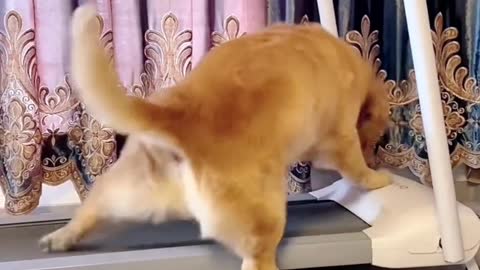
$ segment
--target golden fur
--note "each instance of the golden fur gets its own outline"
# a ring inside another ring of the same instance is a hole
[[[336,169],[345,177],[368,189],[380,188],[390,183],[389,177],[368,167],[362,154],[362,147],[368,160],[372,163],[372,147],[387,127],[388,105],[381,81],[377,80],[371,67],[344,42],[330,35],[317,25],[290,26],[280,25],[272,26],[258,33],[250,34],[226,43],[210,51],[196,68],[181,82],[144,100],[125,95],[115,72],[98,40],[99,29],[94,8],[87,6],[76,10],[73,20],[72,76],[80,97],[94,116],[117,131],[130,136],[118,161],[104,174],[98,178],[91,192],[72,220],[65,227],[42,238],[40,244],[46,251],[60,251],[69,249],[100,224],[107,221],[143,221],[162,222],[169,219],[194,219],[199,223],[202,236],[215,239],[243,258],[242,270],[276,270],[276,250],[283,233],[286,217],[286,189],[284,177],[288,165],[299,160],[311,160],[316,168]]]

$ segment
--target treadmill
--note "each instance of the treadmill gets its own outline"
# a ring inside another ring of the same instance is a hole
[[[392,174],[393,183],[386,187],[371,191],[362,190],[346,179],[341,179],[321,189],[289,198],[287,224],[284,236],[278,251],[278,265],[280,269],[304,269],[318,267],[367,264],[387,268],[406,268],[465,264],[469,270],[479,270],[474,258],[480,248],[480,219],[472,209],[458,202],[457,206],[463,234],[464,261],[449,263],[444,260],[441,235],[437,221],[434,195],[431,189],[411,179]],[[41,236],[61,227],[71,218],[76,206],[59,206],[50,208],[39,207],[33,214],[22,216],[0,216],[0,270],[193,270],[240,270],[241,260],[222,246],[212,241],[200,239],[199,230],[195,223],[182,221],[166,223],[160,225],[138,224],[124,224],[101,229],[80,243],[74,251],[48,254],[42,252],[37,243]]]
[[[74,251],[48,254],[41,251],[37,242],[45,234],[51,232],[65,224],[73,213],[75,206],[60,206],[56,207],[41,207],[29,216],[10,217],[0,216],[0,270],[130,270],[134,269],[143,270],[205,270],[209,269],[240,270],[241,260],[219,244],[199,238],[199,230],[196,224],[189,222],[171,222],[159,225],[141,224],[125,224],[106,229],[101,229],[80,243]],[[341,205],[331,200],[319,200],[308,194],[293,196],[288,203],[288,220],[284,237],[278,251],[278,265],[280,269],[301,269],[326,266],[368,264],[372,261],[371,239],[363,231],[370,226]]]

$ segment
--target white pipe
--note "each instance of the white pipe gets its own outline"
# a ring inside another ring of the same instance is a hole
[[[319,13],[320,21],[321,25],[329,32],[334,35],[338,37],[338,32],[335,15],[333,0],[317,0],[317,4]]]
[[[463,240],[461,232],[452,172],[447,142],[437,73],[426,0],[404,0],[407,23],[414,67],[416,75],[417,86],[428,153],[430,169],[432,177],[438,223],[441,235],[444,259],[448,262],[457,263],[464,260]]]
[[[467,270],[479,270],[479,267],[477,263],[475,258],[472,259],[465,264],[467,265],[465,265]]]

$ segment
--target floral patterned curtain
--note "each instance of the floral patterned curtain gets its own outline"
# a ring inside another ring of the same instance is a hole
[[[211,47],[248,32],[252,32],[266,25],[266,2],[255,0],[238,1],[234,0],[172,0],[168,1],[144,0],[1,0],[0,5],[0,148],[0,181],[5,199],[5,208],[8,213],[17,215],[28,213],[37,207],[42,190],[42,185],[58,186],[67,181],[73,182],[79,197],[85,197],[95,178],[102,173],[117,159],[125,139],[90,116],[75,97],[69,78],[70,19],[75,6],[89,2],[96,4],[100,15],[98,19],[103,29],[99,37],[111,55],[127,93],[144,97],[181,80]]]
[[[37,207],[42,190],[42,185],[57,186],[69,181],[73,183],[80,198],[84,198],[96,177],[106,170],[118,157],[125,139],[91,117],[75,97],[69,81],[69,34],[71,14],[75,7],[86,2],[96,3],[103,32],[99,37],[110,52],[127,93],[144,97],[181,80],[212,46],[257,30],[272,22],[303,23],[309,21],[319,21],[316,0],[242,0],[171,0],[167,1],[149,0],[1,0],[0,5],[0,124],[0,185],[5,196],[5,210],[11,214],[26,214]],[[426,148],[402,0],[334,0],[340,35],[377,68],[379,76],[383,77],[389,90],[391,109],[391,126],[379,145],[376,155],[382,164],[396,168],[408,168],[426,184],[430,183]],[[476,51],[479,46],[480,4],[475,0],[428,0],[433,41],[437,60],[452,166],[466,165],[473,170],[480,168],[480,116],[478,79],[480,67]],[[293,163],[287,180],[290,194],[311,191],[311,169],[308,161]]]
[[[378,146],[377,157],[383,165],[396,168],[407,168],[417,176],[426,184],[431,184],[427,152],[417,93],[415,75],[412,61],[403,3],[403,0],[335,0],[336,17],[340,36],[348,42],[378,70],[378,76],[384,78],[389,92],[391,111],[391,126]],[[480,3],[476,0],[428,0],[432,39],[436,57],[439,80],[452,166],[466,165],[473,172],[480,167],[480,92],[477,79],[480,75],[480,64],[478,51],[480,44]],[[297,23],[304,21],[319,21],[316,1],[310,0],[289,1],[285,0],[272,0],[270,6],[270,20]],[[310,167],[308,163],[302,163],[293,168],[296,177],[290,179],[297,188],[294,192],[304,192],[309,190]],[[475,177],[468,180],[474,183]]]

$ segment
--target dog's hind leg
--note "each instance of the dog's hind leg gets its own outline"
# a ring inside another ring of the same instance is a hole
[[[167,179],[150,179],[142,166],[132,166],[132,160],[120,158],[107,172],[99,176],[87,197],[70,222],[58,230],[43,237],[40,241],[41,248],[45,251],[65,251],[70,249],[95,229],[102,223],[134,222],[148,222],[159,223],[169,219],[187,218],[188,214],[183,203],[180,181],[171,181]],[[142,157],[134,156],[137,160]]]
[[[39,244],[44,252],[65,251],[70,249],[85,236],[87,235],[97,227],[103,218],[104,215],[99,213],[101,205],[100,206],[98,196],[95,194],[96,188],[93,188],[91,194],[89,194],[84,203],[80,206],[72,220],[63,227],[41,238]]]
[[[214,220],[208,218],[209,227],[208,231],[209,236],[220,242],[242,258],[242,270],[277,270],[276,254],[279,243],[283,235],[286,218],[286,192],[283,187],[284,186],[282,175],[275,173],[269,183],[265,183],[265,178],[270,176],[246,179],[239,182],[244,184],[249,187],[239,191],[236,187],[232,193],[222,198],[214,198],[209,206],[209,212],[216,213],[212,215]]]

